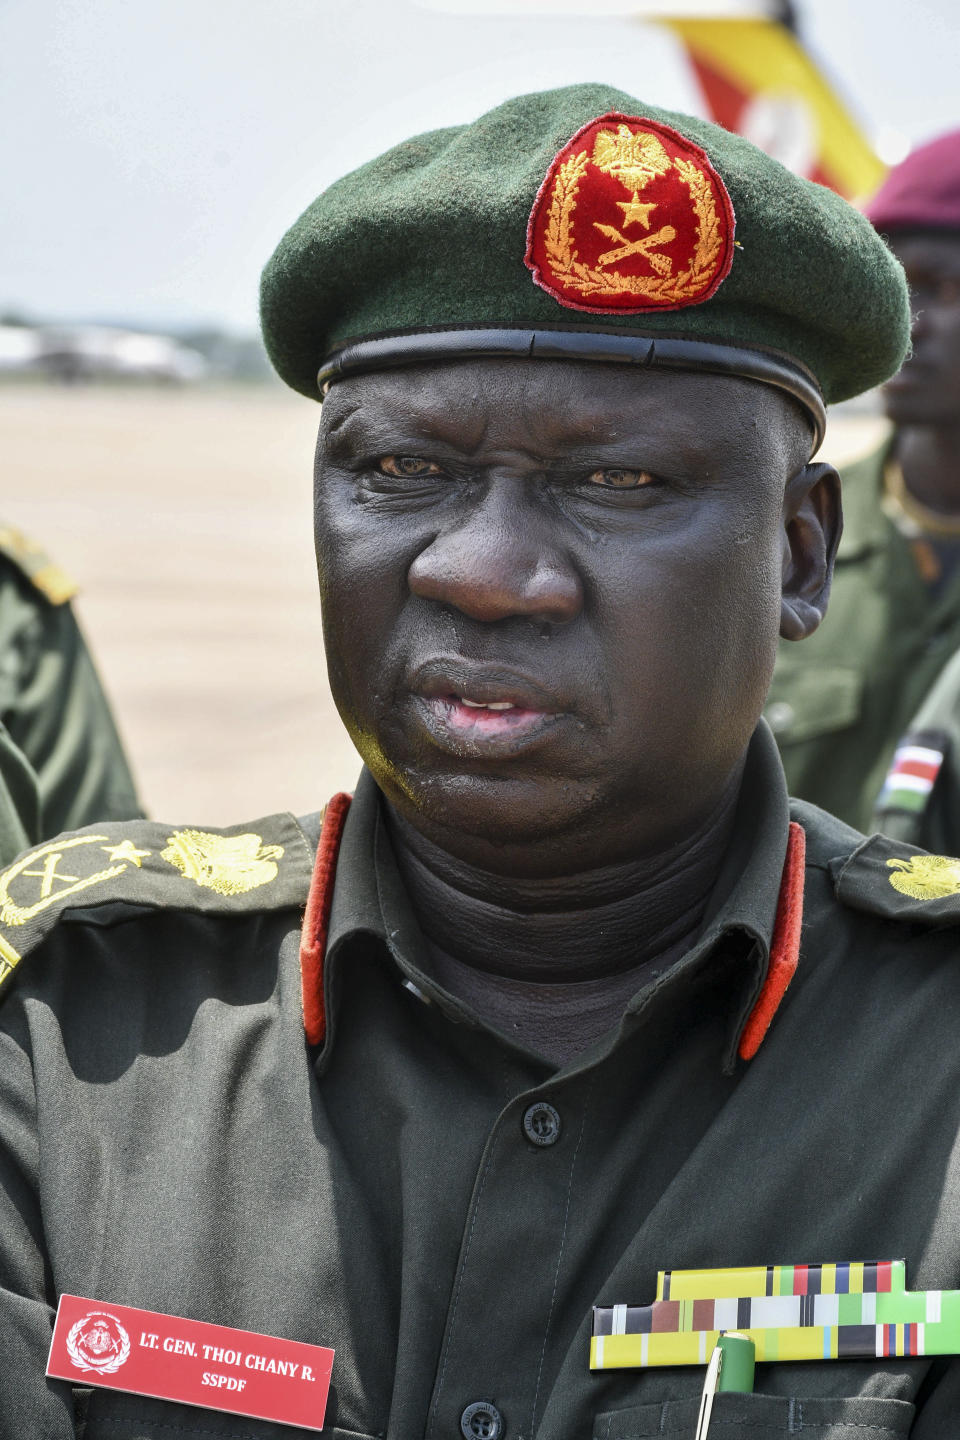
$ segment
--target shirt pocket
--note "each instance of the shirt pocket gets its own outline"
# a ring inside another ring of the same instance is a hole
[[[846,667],[809,665],[792,668],[785,665],[777,667],[763,714],[780,746],[796,744],[847,728],[857,723],[861,714],[864,678],[859,671]]]
[[[866,1397],[809,1399],[758,1394],[719,1393],[715,1397],[707,1440],[779,1440],[783,1437],[799,1435],[808,1440],[895,1440],[908,1434],[916,1411],[911,1403],[893,1399]],[[597,1415],[592,1440],[644,1440],[651,1436],[661,1440],[693,1440],[700,1404],[699,1397],[661,1402]]]

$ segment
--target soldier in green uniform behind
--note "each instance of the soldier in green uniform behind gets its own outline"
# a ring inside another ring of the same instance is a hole
[[[0,526],[0,859],[8,862],[29,844],[102,820],[132,819],[142,814],[128,763],[107,700],[70,603],[76,589],[66,574],[20,531]]]
[[[913,719],[960,643],[960,130],[921,147],[893,170],[867,211],[904,265],[913,303],[912,355],[883,390],[883,404],[895,430],[878,450],[843,471],[844,523],[828,618],[808,645],[782,643],[765,714],[779,743],[791,793],[823,806],[860,829],[889,821],[918,843],[940,845],[946,837],[960,851],[960,814],[945,837],[942,816],[926,830],[918,803],[906,809],[891,806],[892,789],[880,798],[897,745],[918,728]],[[909,793],[901,787],[894,792],[901,801]]]
[[[828,189],[799,180],[739,137],[595,84],[513,99],[473,123],[406,142],[333,186],[289,230],[263,274],[266,344],[284,380],[322,405],[315,475],[315,534],[329,673],[339,710],[366,764],[354,797],[335,796],[322,816],[275,815],[224,830],[140,822],[99,827],[33,849],[0,874],[0,1437],[103,1440],[286,1436],[276,1418],[195,1409],[163,1388],[193,1362],[177,1355],[138,1393],[110,1306],[126,1305],[336,1348],[324,1433],[334,1440],[685,1440],[695,1433],[703,1365],[610,1368],[590,1342],[595,1304],[626,1334],[663,1268],[789,1267],[791,1293],[769,1297],[808,1328],[808,1362],[760,1364],[754,1393],[717,1396],[712,1437],[946,1440],[957,1433],[960,1359],[929,1354],[923,1326],[877,1324],[881,1266],[863,1265],[853,1326],[833,1261],[906,1259],[911,1287],[931,1291],[930,1337],[942,1292],[960,1286],[960,1078],[957,866],[789,802],[775,742],[760,718],[780,632],[799,642],[822,618],[839,527],[837,474],[814,459],[829,402],[895,372],[908,343],[908,302],[901,269],[867,222]],[[63,1380],[43,1376],[55,1308],[71,1294],[107,1349],[108,1375],[77,1351]]]

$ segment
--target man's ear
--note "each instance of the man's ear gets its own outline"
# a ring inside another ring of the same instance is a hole
[[[842,529],[842,516],[839,475],[833,467],[822,463],[810,463],[787,483],[783,506],[783,556],[780,636],[789,640],[801,640],[812,634],[821,622],[826,611],[836,554]]]

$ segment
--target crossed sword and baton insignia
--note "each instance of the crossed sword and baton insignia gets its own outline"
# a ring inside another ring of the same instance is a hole
[[[616,135],[603,131],[597,138],[592,159],[597,168],[617,177],[631,193],[631,200],[616,202],[623,212],[622,230],[638,224],[649,230],[651,213],[658,208],[656,204],[640,202],[639,192],[654,179],[667,173],[673,165],[659,139],[647,133],[633,134],[626,125],[619,125]],[[646,258],[656,273],[662,276],[670,275],[673,267],[669,257],[658,252],[660,248],[675,240],[677,232],[673,226],[667,225],[637,239],[631,239],[613,226],[594,221],[594,228],[616,244],[614,248],[600,255],[596,263],[600,269],[636,255]]]

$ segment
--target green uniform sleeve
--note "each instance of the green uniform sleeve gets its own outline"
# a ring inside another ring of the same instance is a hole
[[[52,1287],[45,1253],[39,1191],[41,1161],[33,1071],[23,1015],[15,1000],[5,1006],[3,1026],[0,1030],[0,1338],[0,1438],[35,1437],[45,1440],[67,1440],[75,1435],[72,1395],[68,1386],[45,1379],[45,1368],[54,1314]]]
[[[78,624],[68,603],[53,604],[4,558],[0,556],[0,719],[36,776],[40,797],[40,839],[107,819],[137,818],[142,812],[112,714]]]

